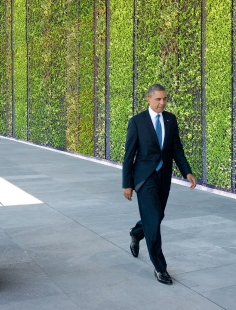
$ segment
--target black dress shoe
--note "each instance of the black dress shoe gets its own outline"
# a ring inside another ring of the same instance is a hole
[[[167,271],[159,272],[158,273],[155,269],[154,272],[154,274],[158,281],[164,284],[168,284],[168,285],[172,284],[172,280],[170,276]]]
[[[131,241],[130,248],[131,252],[134,257],[138,257],[139,253],[139,240],[135,238],[133,234],[132,233],[132,228],[130,231]]]

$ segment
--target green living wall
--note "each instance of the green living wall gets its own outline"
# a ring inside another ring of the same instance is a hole
[[[28,130],[29,140],[34,142],[59,148],[65,149],[66,145],[66,103],[65,99],[66,89],[65,81],[66,75],[66,36],[64,24],[66,19],[65,2],[59,0],[56,4],[54,1],[34,1],[30,0],[28,3],[28,21],[27,25],[28,41],[28,88]]]
[[[14,76],[13,85],[14,89],[13,108],[14,134],[15,137],[23,140],[27,139],[27,81],[27,75],[26,41],[25,36],[27,35],[21,30],[26,28],[26,17],[25,0],[17,0],[14,4],[14,8],[12,14],[14,27],[13,31],[14,53]]]
[[[13,100],[14,96],[13,95],[14,89],[13,85],[14,63],[13,58],[14,52],[12,36],[13,24],[13,18],[12,11],[11,0],[5,0],[5,6],[3,12],[5,16],[5,20],[6,24],[1,25],[1,29],[6,31],[2,33],[4,34],[2,43],[5,44],[5,64],[6,68],[5,75],[2,76],[2,82],[1,84],[5,86],[4,93],[5,91],[6,101],[1,104],[4,106],[5,112],[5,120],[3,116],[3,122],[5,123],[5,127],[2,132],[3,133],[5,132],[7,136],[12,136],[13,132]],[[5,37],[5,42],[3,41]],[[4,69],[4,63],[3,66]],[[5,83],[4,81],[5,78]]]
[[[45,20],[48,14],[46,9],[43,5],[44,3],[37,1],[31,1],[28,3],[27,26],[27,35],[28,43],[27,41],[28,61],[28,83],[29,87],[28,91],[29,109],[28,121],[30,130],[28,135],[30,140],[40,144],[45,144],[46,146],[48,142],[47,137],[47,127],[46,123],[47,115],[46,108],[48,103],[45,99],[48,97],[44,94],[43,83],[43,79],[45,78],[46,64],[43,48],[43,37],[45,37],[46,31]]]
[[[78,77],[78,87],[79,89],[78,104],[79,130],[78,135],[79,138],[78,143],[78,152],[85,154],[93,155],[94,147],[94,94],[93,90],[94,84],[94,31],[94,0],[85,0],[83,1],[79,1],[79,14],[78,21],[79,19],[78,32],[78,44],[79,48],[78,67],[79,76]]]
[[[138,89],[137,112],[147,107],[145,97],[148,86],[158,81],[165,86],[168,91],[168,104],[167,109],[176,114],[178,118],[181,138],[184,146],[186,155],[189,161],[194,173],[198,179],[202,179],[202,161],[201,157],[202,149],[201,100],[201,1],[192,0],[184,1],[162,0],[157,3],[153,0],[144,5],[145,1],[138,2],[138,34],[137,47]],[[179,175],[178,171],[175,167],[175,174]],[[155,22],[158,18],[159,22]]]
[[[231,185],[231,173],[232,139],[232,79],[231,75],[232,67],[232,53],[231,49],[232,39],[231,35],[232,27],[232,1],[228,0],[223,1],[217,0],[208,0],[206,7],[207,18],[206,23],[206,81],[206,91],[207,111],[206,115],[207,153],[207,180],[209,184],[217,184],[217,186],[230,189]],[[224,18],[220,17],[224,15]]]
[[[133,115],[147,109],[146,90],[152,83],[161,83],[166,87],[168,94],[167,110],[177,115],[182,143],[191,166],[200,184],[235,192],[235,157],[233,153],[235,149],[235,102],[233,96],[236,91],[235,55],[233,44],[235,37],[234,25],[235,7],[234,1],[204,0],[130,0],[126,1],[104,0],[41,0],[8,0],[0,4],[0,79],[0,134],[36,143],[121,163],[124,155],[124,145],[128,119]],[[181,177],[176,166],[173,173],[177,177]]]
[[[133,69],[133,0],[120,0],[122,1],[110,0],[111,14],[110,41],[110,89],[111,93],[110,98],[110,159],[114,161],[120,161],[121,163],[124,153],[124,137],[126,134],[126,129],[128,120],[132,115],[132,105],[133,101],[132,96],[133,72],[132,67]]]
[[[106,158],[106,114],[107,110],[106,105],[106,79],[107,55],[106,51],[107,25],[107,21],[106,17],[107,13],[106,3],[105,0],[97,0],[95,2],[94,13],[95,17],[94,24],[94,85],[94,123],[94,142],[95,140],[94,149],[94,155],[101,158]]]
[[[67,15],[66,26],[66,73],[66,98],[65,96],[66,104],[66,146],[67,150],[75,152],[78,150],[78,78],[77,80],[78,72],[78,0],[74,0],[67,3],[66,10]]]

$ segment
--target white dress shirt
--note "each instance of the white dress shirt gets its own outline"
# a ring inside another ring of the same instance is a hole
[[[161,124],[162,130],[162,148],[163,146],[163,145],[165,134],[164,120],[163,119],[162,113],[157,113],[153,111],[150,107],[149,105],[149,112],[154,128],[156,131],[156,115],[159,114],[160,116],[159,120]]]

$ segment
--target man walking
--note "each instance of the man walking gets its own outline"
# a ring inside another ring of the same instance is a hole
[[[129,122],[125,148],[125,153],[123,165],[123,183],[124,195],[126,199],[132,200],[133,189],[136,190],[141,220],[130,230],[131,242],[130,249],[134,257],[138,257],[139,251],[139,241],[145,237],[150,258],[154,266],[154,274],[159,282],[166,284],[172,284],[172,280],[167,271],[167,266],[165,258],[162,251],[162,246],[160,226],[164,216],[165,207],[168,199],[171,182],[173,160],[174,160],[184,178],[187,178],[190,183],[190,189],[194,189],[196,185],[196,181],[185,156],[183,148],[180,140],[178,127],[176,117],[171,113],[164,111],[166,105],[167,97],[165,88],[159,84],[154,84],[148,90],[147,100],[149,104],[149,108],[131,118]]]

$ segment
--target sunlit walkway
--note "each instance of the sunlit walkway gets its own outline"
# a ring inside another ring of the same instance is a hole
[[[137,260],[130,254],[129,247],[130,242],[129,229],[139,218],[136,197],[131,203],[123,199],[121,185],[121,169],[109,166],[11,140],[0,138],[0,300],[0,310],[7,310],[63,310],[116,310],[120,309],[133,310],[196,310],[235,309],[236,299],[236,200],[197,190],[191,191],[186,187],[173,184],[162,227],[163,248],[168,264],[168,269],[174,281],[172,287],[158,283],[153,274],[153,267],[149,260],[145,242],[141,242],[140,256]]]

